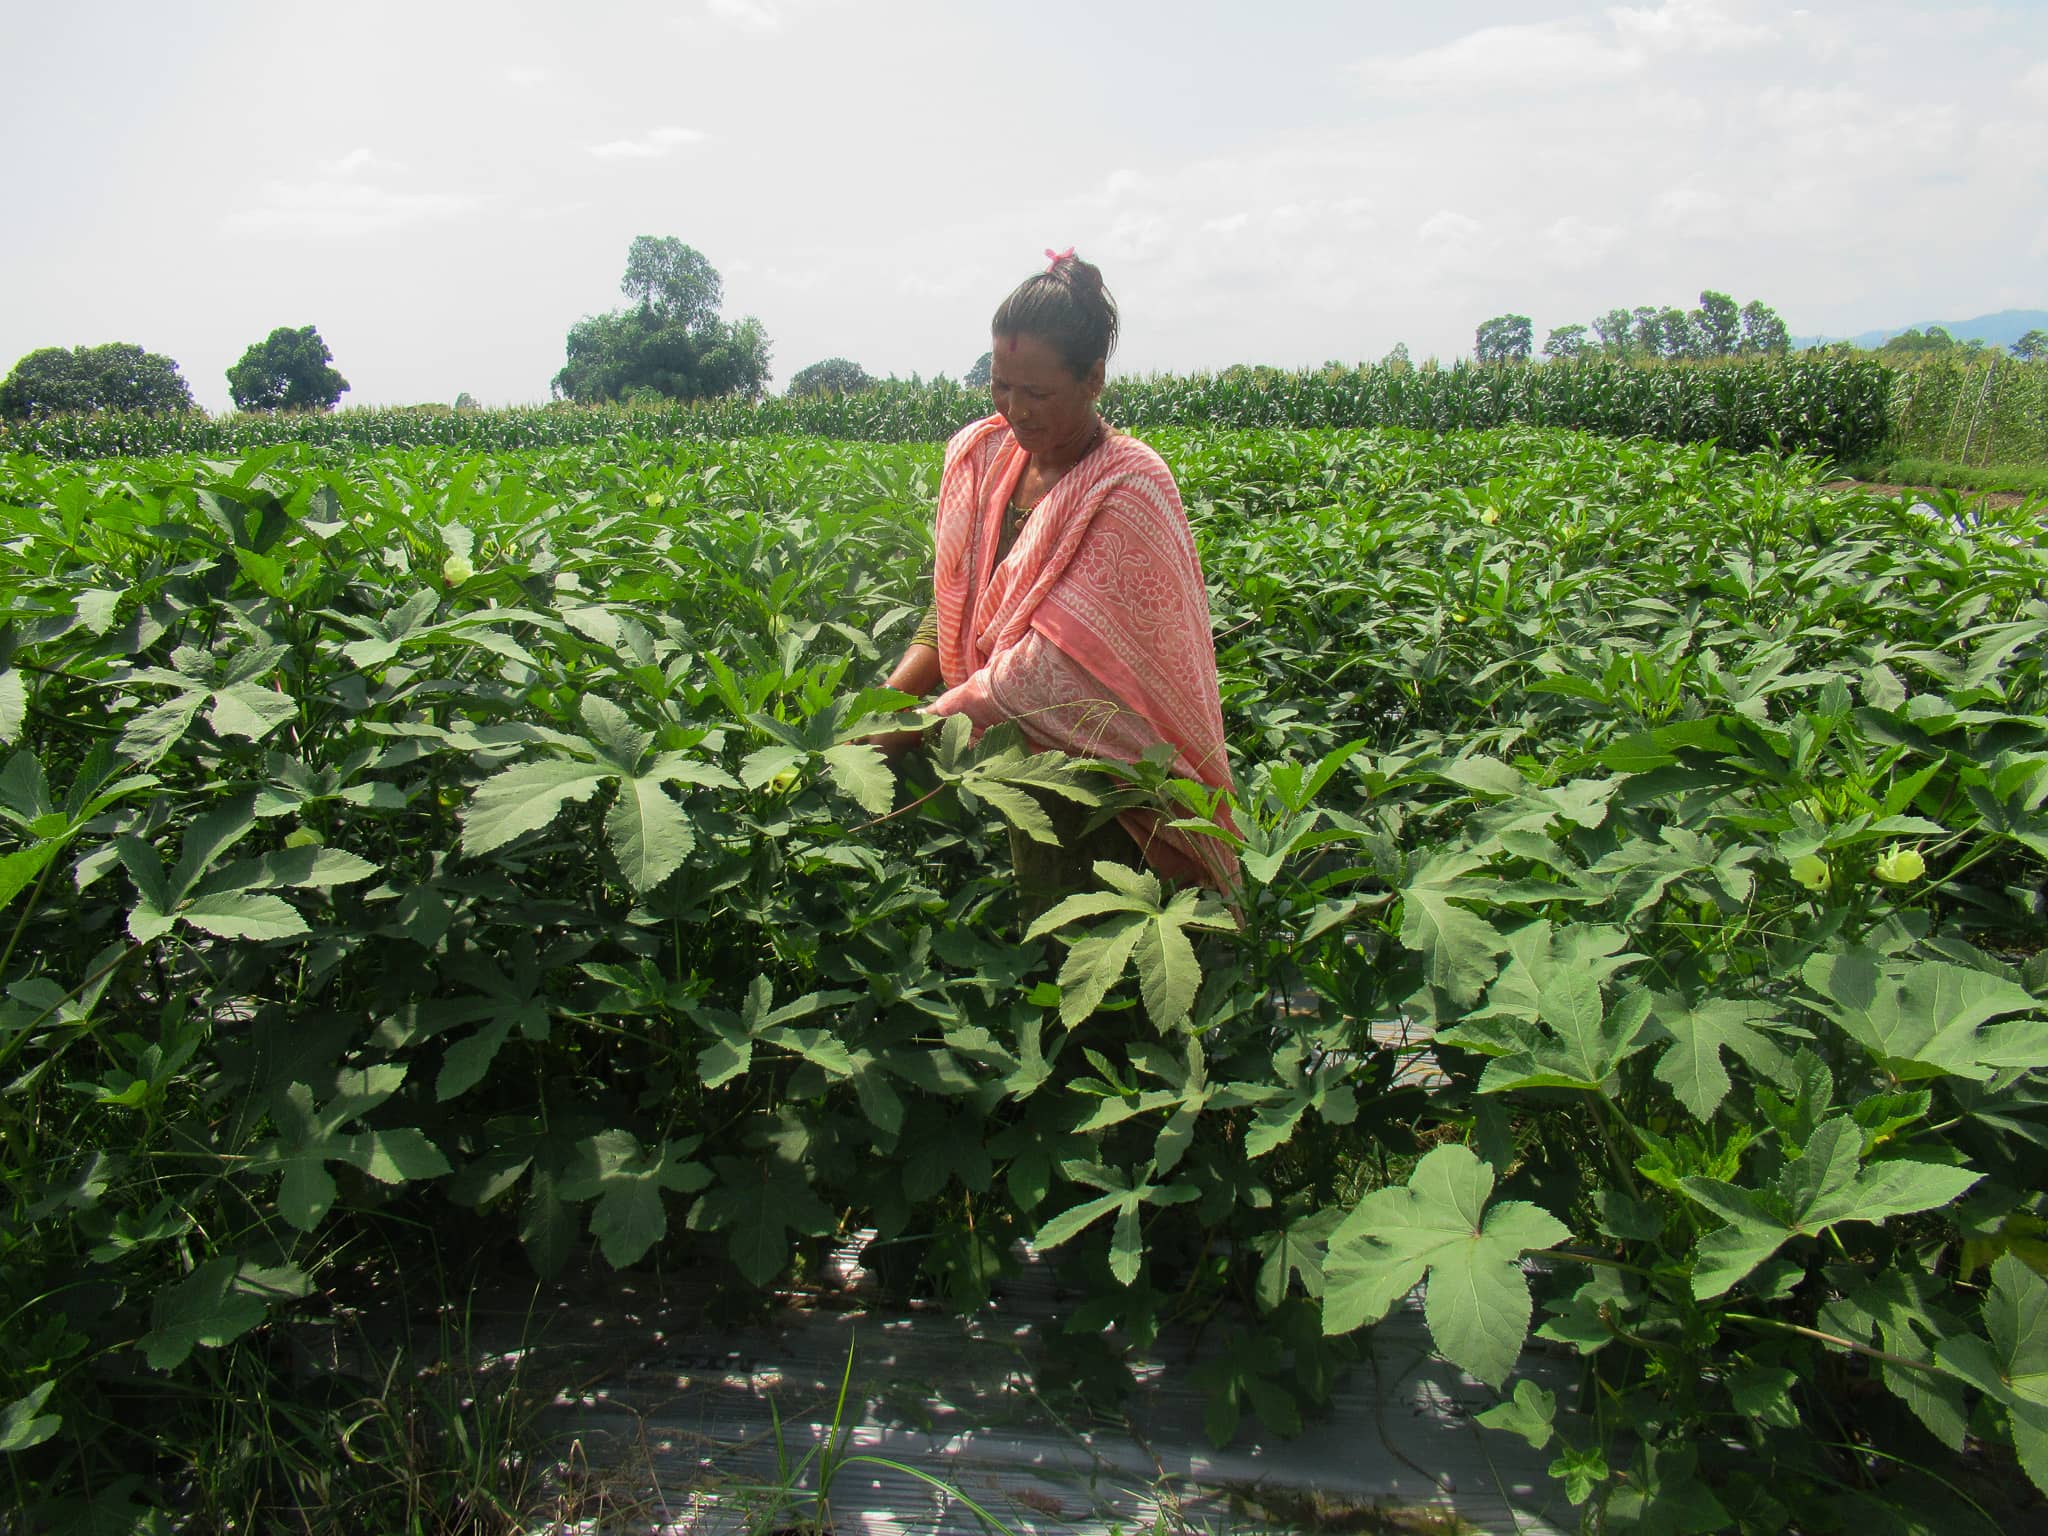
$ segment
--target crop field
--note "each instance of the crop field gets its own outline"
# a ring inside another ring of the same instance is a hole
[[[1543,426],[1744,450],[1769,448],[1860,460],[1884,450],[1900,410],[1916,411],[1915,422],[1938,415],[1945,386],[1937,380],[1915,396],[1900,394],[1895,371],[1870,358],[1804,356],[1695,364],[1629,365],[1596,360],[1524,366],[1378,364],[1297,371],[1241,367],[1210,375],[1112,379],[1103,395],[1104,412],[1129,431],[1232,428],[1476,430],[1514,425]],[[807,436],[879,442],[942,442],[964,422],[986,413],[987,393],[943,378],[929,382],[890,380],[858,393],[687,402],[639,401],[626,404],[455,411],[440,405],[302,413],[253,411],[213,417],[200,412],[71,414],[0,424],[0,450],[63,460],[187,452],[228,456],[279,444],[310,443],[350,451],[442,446],[485,452],[587,445],[627,437],[724,442],[758,436]]]
[[[377,1333],[397,1275],[474,1261],[551,1277],[661,1263],[716,1267],[737,1309],[810,1282],[831,1243],[865,1227],[892,1285],[958,1309],[985,1304],[1022,1238],[1057,1261],[1077,1303],[1042,1380],[1113,1399],[1127,1353],[1168,1328],[1203,1330],[1212,1436],[1294,1428],[1325,1403],[1367,1329],[1420,1284],[1435,1347],[1501,1396],[1483,1423],[1541,1447],[1590,1530],[1995,1532],[2040,1517],[2048,1475],[2048,605],[2041,511],[1823,494],[1816,460],[1538,430],[1147,430],[1179,478],[1209,576],[1246,883],[1235,908],[1118,867],[1023,931],[1009,874],[1008,825],[1046,833],[1045,800],[1161,804],[1215,835],[1214,804],[1157,770],[1031,757],[1012,735],[947,733],[896,772],[861,741],[925,599],[938,447],[771,437],[600,441],[534,448],[277,446],[148,459],[0,459],[0,1423],[1,1529],[517,1529],[518,1478],[487,1449],[501,1524],[424,1524],[400,1478],[421,1446],[366,1407],[391,1389],[293,1346],[311,1331]],[[1517,1374],[1525,1346],[1575,1356],[1582,1388],[1556,1396]]]
[[[1896,454],[1969,465],[2048,465],[2048,363],[1993,359],[1978,363],[1936,361],[1901,370],[1896,376],[1890,413],[1895,423],[1891,447]]]

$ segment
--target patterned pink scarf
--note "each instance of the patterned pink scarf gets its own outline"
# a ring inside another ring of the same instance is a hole
[[[948,443],[937,512],[935,578],[941,671],[947,689],[930,710],[968,715],[979,729],[1014,719],[1035,748],[1132,761],[1159,740],[1174,748],[1173,772],[1216,789],[1231,789],[1208,604],[1201,566],[1172,475],[1158,455],[1134,438],[1112,435],[1065,474],[1041,501],[1001,564],[995,560],[1005,509],[1028,459],[999,415],[966,427]],[[1229,890],[1236,884],[1236,857],[1222,841],[1168,830],[1157,812],[1137,811],[1120,818],[1160,873]]]

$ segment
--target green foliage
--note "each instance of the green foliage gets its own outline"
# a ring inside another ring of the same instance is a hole
[[[1972,362],[1952,349],[1908,357],[1895,376],[1891,413],[1896,424],[1889,446],[1896,457],[1926,459],[1959,466],[2048,466],[2048,361],[1984,360]]]
[[[581,404],[646,401],[755,400],[769,379],[770,346],[760,322],[750,317],[730,322],[718,318],[723,282],[702,254],[673,237],[638,236],[631,244],[621,291],[639,301],[637,307],[582,319],[567,334],[565,364],[551,383],[556,397]]]
[[[262,1525],[207,1492],[233,1461],[219,1414],[279,1414],[293,1446],[340,1444],[336,1422],[271,1359],[374,1302],[402,1266],[366,1262],[403,1230],[550,1277],[586,1264],[715,1266],[741,1295],[809,1272],[824,1245],[869,1227],[947,1305],[982,1304],[1023,1238],[1048,1254],[1079,1299],[1070,1323],[1114,1378],[1120,1349],[1201,1325],[1211,1434],[1302,1425],[1334,1391],[1358,1328],[1418,1299],[1439,1351],[1506,1395],[1482,1422],[1541,1446],[1592,1526],[1775,1532],[1904,1509],[1938,1478],[2018,1515],[2044,1475],[2041,1338],[2048,975],[2038,951],[2048,795],[2043,542],[2025,510],[1931,520],[1904,502],[1820,493],[1813,461],[1545,431],[1238,432],[1154,431],[1181,484],[1213,591],[1236,832],[1157,764],[1077,765],[955,722],[897,771],[862,741],[902,698],[871,686],[921,612],[937,448],[621,436],[583,446],[334,450],[307,443],[139,462],[0,461],[9,619],[0,637],[0,1298],[0,1434],[11,1520],[37,1530],[65,1499],[97,1499],[95,1518]],[[1246,881],[1227,903],[1109,863],[1087,889],[1028,922],[1006,875],[1008,835],[1050,836],[1047,795],[1101,814],[1144,807],[1237,846]],[[1525,378],[1677,391],[1719,376],[1853,382],[1830,361],[1785,368],[1534,368],[1424,372],[1431,402],[1548,401]],[[1274,398],[1262,381],[1159,383],[1145,409],[1335,409],[1363,375]],[[1580,1362],[1584,1391],[1549,1393],[1516,1373],[1530,1334]],[[962,394],[876,392],[821,418],[888,423]],[[678,412],[478,414],[492,425],[726,419]],[[316,1466],[273,1478],[310,1502]]]
[[[1687,443],[1714,440],[1737,452],[1767,447],[1867,459],[1889,441],[1898,404],[1893,374],[1872,357],[1830,355],[1668,367],[1629,366],[1603,357],[1510,371],[1465,363],[1417,368],[1392,353],[1381,365],[1290,373],[1244,369],[1220,375],[1112,380],[1102,399],[1106,413],[1128,430],[1394,427],[1428,431],[1474,430],[1521,424]],[[880,442],[939,442],[989,410],[987,392],[940,380],[926,385],[890,379],[860,393],[673,401],[630,372],[658,325],[622,313],[581,322],[579,398],[613,403],[465,412],[410,407],[307,415],[154,418],[115,414],[62,416],[0,429],[0,449],[70,460],[184,451],[219,455],[296,442],[351,451],[443,447],[490,453],[595,444],[621,437],[698,442],[801,436]],[[748,390],[765,381],[765,354],[741,337],[708,387]],[[695,389],[705,352],[685,335],[671,359],[679,366],[666,387]],[[644,360],[659,365],[665,354],[651,346]]]
[[[830,393],[843,394],[860,392],[874,387],[876,381],[858,364],[844,358],[835,357],[809,365],[793,374],[786,393],[794,398]]]
[[[1585,356],[1590,349],[1585,325],[1573,324],[1551,330],[1543,346],[1543,353],[1546,358],[1557,360],[1570,360]]]
[[[2036,328],[2028,331],[2010,345],[2009,352],[2016,360],[2031,362],[2048,361],[2048,330]]]
[[[226,374],[234,406],[243,411],[330,411],[351,386],[331,365],[332,353],[312,325],[296,328],[278,327],[261,342],[251,344]]]
[[[1506,314],[1483,322],[1478,328],[1475,337],[1475,355],[1481,364],[1529,360],[1533,343],[1532,323],[1528,315]]]
[[[1567,1226],[1526,1201],[1487,1205],[1496,1176],[1491,1168],[1463,1146],[1443,1146],[1422,1157],[1407,1185],[1380,1189],[1367,1195],[1331,1234],[1325,1271],[1324,1328],[1340,1333],[1377,1320],[1427,1276],[1428,1323],[1437,1347],[1451,1360],[1497,1389],[1512,1370],[1527,1334],[1532,1304],[1520,1259],[1529,1250],[1547,1248],[1570,1237]]]
[[[723,299],[722,279],[702,254],[675,237],[639,236],[632,241],[620,290],[655,315],[664,325],[676,325],[693,332],[714,324]]]
[[[66,413],[109,411],[143,414],[192,411],[192,394],[173,360],[131,344],[111,343],[93,347],[43,348],[21,357],[0,386],[0,420],[31,420]]]
[[[1877,350],[1888,357],[1911,360],[1953,354],[1970,360],[1988,349],[1982,341],[1958,339],[1941,326],[1929,325],[1924,332],[1915,328],[1909,328],[1886,339]]]

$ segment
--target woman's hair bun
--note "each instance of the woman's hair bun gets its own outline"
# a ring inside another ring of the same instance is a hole
[[[992,322],[992,333],[999,338],[1031,334],[1053,345],[1076,378],[1086,375],[1097,362],[1105,362],[1115,347],[1119,329],[1118,311],[1097,266],[1077,256],[1071,248],[1052,257],[1046,269],[1021,282],[998,308]]]
[[[1100,268],[1069,251],[1056,262],[1053,270],[1065,276],[1070,285],[1083,293],[1098,294],[1104,291],[1104,283]]]

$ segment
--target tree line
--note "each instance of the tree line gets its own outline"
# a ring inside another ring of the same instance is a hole
[[[1700,295],[1698,307],[1688,311],[1670,305],[1611,309],[1588,323],[1568,324],[1549,331],[1542,350],[1545,357],[1559,361],[1597,355],[1617,360],[1654,360],[1671,361],[1782,355],[1790,350],[1789,331],[1774,309],[1756,300],[1740,306],[1726,293],[1706,289]],[[1528,361],[1533,351],[1533,325],[1528,315],[1504,314],[1481,323],[1475,334],[1475,354],[1480,362]]]
[[[770,379],[771,344],[758,318],[723,319],[723,280],[704,255],[677,238],[642,235],[631,242],[620,287],[631,304],[575,322],[565,340],[565,364],[550,382],[554,397],[581,404],[762,396]],[[1739,306],[1728,294],[1705,289],[1696,308],[1644,306],[1611,309],[1590,322],[1551,329],[1541,350],[1548,359],[1685,360],[1784,355],[1791,348],[1787,328],[1773,309],[1757,300]],[[167,412],[194,409],[192,394],[173,359],[126,342],[38,349],[21,358],[0,386],[0,419],[26,420],[75,411]],[[350,387],[314,325],[275,328],[227,370],[230,397],[239,410],[331,410]],[[856,362],[835,356],[797,370],[786,391],[793,397],[863,392],[879,382]],[[1480,362],[1529,361],[1535,332],[1529,316],[1509,313],[1484,321],[1474,335]],[[1983,350],[1983,343],[1958,341],[1938,326],[1891,337],[1879,351],[1896,356]],[[2017,359],[2048,358],[2048,334],[2034,329],[2011,346]],[[991,360],[985,352],[965,376],[970,389],[987,385]],[[457,398],[457,409],[476,404],[466,392]]]
[[[578,320],[566,334],[564,367],[550,380],[554,397],[581,404],[761,397],[770,379],[771,344],[758,318],[723,319],[723,279],[704,255],[678,238],[642,235],[631,241],[620,287],[630,302],[624,307]],[[174,360],[130,343],[37,349],[19,360],[0,388],[0,418],[24,420],[71,412],[116,411],[153,413],[194,409],[193,397]],[[332,366],[332,354],[315,327],[279,328],[248,348],[227,374],[231,399],[240,410],[331,409],[350,385]],[[794,395],[861,392],[877,383],[858,363],[833,357],[798,371],[788,389]],[[457,410],[476,405],[466,391],[456,399]],[[975,366],[986,383],[987,356]]]
[[[155,413],[195,409],[190,389],[174,359],[127,342],[37,349],[20,359],[0,386],[0,419],[26,420],[70,412],[115,411]],[[251,344],[226,374],[232,399],[239,410],[330,409],[351,386],[331,365],[333,356],[314,326],[274,328],[264,340]]]
[[[1877,349],[1881,355],[1903,359],[1951,356],[1972,362],[1987,353],[1997,354],[1996,345],[1974,338],[1957,338],[1940,325],[1930,325],[1924,330],[1910,328],[1886,339]],[[2048,360],[2048,330],[2034,327],[2010,344],[2009,354],[2018,361]]]

